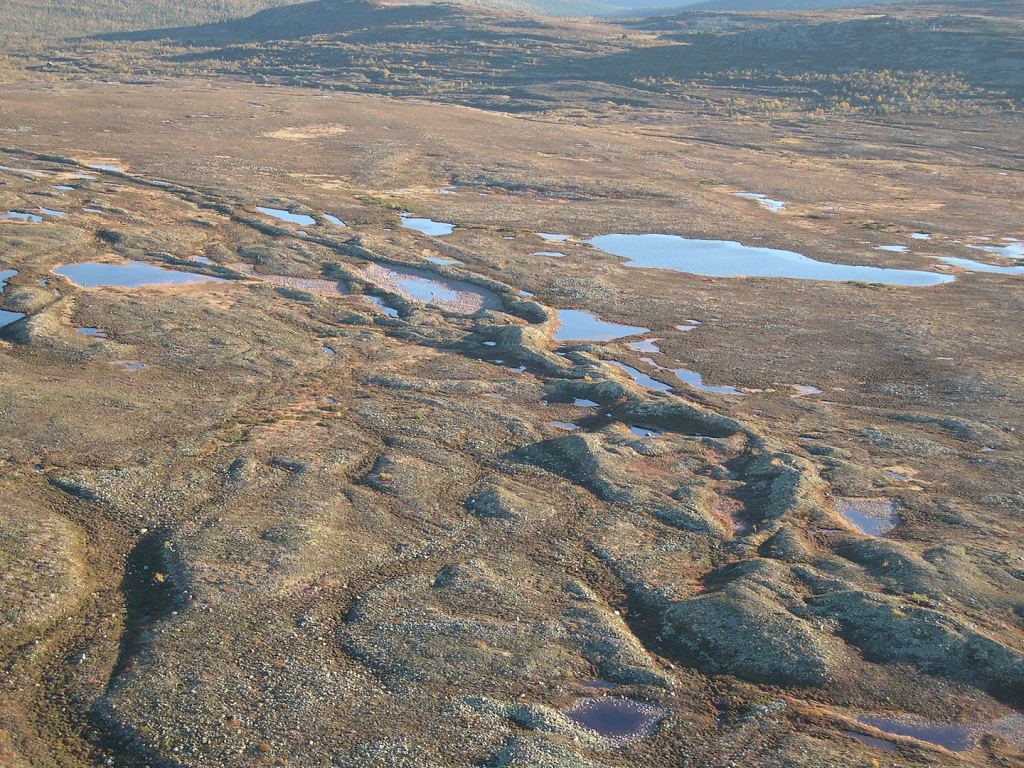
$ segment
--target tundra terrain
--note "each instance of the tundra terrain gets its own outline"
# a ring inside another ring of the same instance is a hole
[[[0,765],[21,768],[277,766],[558,768],[784,766],[1018,766],[1024,758],[1024,362],[1024,160],[1020,113],[1022,14],[1015,4],[915,5],[784,13],[704,11],[621,21],[563,20],[453,5],[376,5],[354,1],[287,6],[222,24],[27,42],[4,49],[0,115]]]

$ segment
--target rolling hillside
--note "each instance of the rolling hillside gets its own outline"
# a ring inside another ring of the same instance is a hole
[[[248,15],[264,8],[289,4],[289,0],[143,0],[139,2],[128,0],[0,0],[0,44],[8,45],[14,42],[37,41],[43,43],[59,38],[101,33],[201,23]]]
[[[138,2],[119,0],[0,0],[0,46],[7,48],[16,43],[48,44],[67,37],[195,25],[244,17],[264,9],[289,5],[291,0],[145,0]],[[648,16],[692,8],[726,10],[762,11],[777,9],[813,10],[859,4],[854,0],[676,0],[462,0],[462,4],[555,16]],[[402,5],[430,4],[413,2]]]

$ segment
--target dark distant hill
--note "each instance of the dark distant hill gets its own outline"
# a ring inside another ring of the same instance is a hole
[[[674,99],[704,98],[708,88],[717,88],[723,102],[740,111],[756,101],[763,109],[942,113],[1018,108],[1024,101],[1024,31],[1011,5],[994,0],[981,4],[901,4],[882,14],[873,8],[807,13],[779,12],[754,13],[693,11],[613,21],[561,19],[464,3],[400,5],[358,0],[317,0],[259,12],[246,18],[196,26],[105,35],[65,52],[64,67],[96,73],[121,64],[125,47],[132,45],[134,73],[232,76],[254,81],[442,100],[507,111],[545,110],[584,88],[595,103],[652,104],[671,110]]]
[[[15,41],[49,43],[66,37],[196,25],[244,17],[265,9],[289,5],[292,0],[0,0],[0,46],[7,46]],[[692,8],[760,11],[774,9],[823,9],[858,4],[855,0],[688,0],[456,0],[463,4],[556,16],[647,16]]]
[[[268,7],[285,5],[293,0],[0,0],[0,44],[15,41],[36,41],[47,43],[64,37],[202,23],[244,16]]]
[[[379,31],[385,35],[395,28],[419,25],[436,25],[451,17],[456,6],[444,4],[416,4],[384,5],[362,0],[314,0],[265,10],[246,17],[195,26],[187,26],[122,33],[114,32],[101,36],[110,39],[139,40],[172,40],[211,44],[238,44],[263,42],[275,40],[292,40],[316,36],[347,34],[358,30]]]

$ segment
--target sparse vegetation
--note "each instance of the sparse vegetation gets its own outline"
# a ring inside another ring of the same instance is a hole
[[[55,41],[81,11],[80,31],[232,16],[249,3],[36,4],[0,60],[0,761],[3,768],[466,768],[755,768],[848,766],[1006,768],[1024,757],[1024,559],[1024,371],[1020,351],[1024,176],[1020,144],[1020,6],[996,1],[789,13],[691,13],[627,21],[559,20],[481,7],[343,1],[267,9],[226,23]],[[212,279],[137,287],[76,276],[157,268]],[[583,715],[610,708],[645,720],[607,739]],[[609,238],[664,250],[657,259],[608,245]]]

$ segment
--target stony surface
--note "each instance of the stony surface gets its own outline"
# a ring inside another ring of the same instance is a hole
[[[0,223],[0,268],[16,269],[4,301],[28,316],[0,329],[0,762],[19,768],[283,766],[558,768],[895,765],[1004,766],[1020,763],[1019,710],[1024,682],[1021,399],[1019,280],[975,273],[931,290],[702,277],[629,268],[582,245],[585,234],[655,229],[798,248],[823,259],[926,269],[922,254],[879,253],[861,240],[927,230],[936,237],[913,248],[952,250],[980,236],[1021,236],[1020,174],[1005,115],[974,116],[951,128],[922,117],[878,121],[828,115],[784,129],[769,120],[681,124],[650,108],[641,122],[599,90],[577,103],[593,124],[553,114],[548,122],[431,103],[216,80],[139,84],[57,81],[14,85],[3,93],[1,165],[34,173],[0,171],[0,210],[60,207],[69,215],[37,223]],[[551,338],[554,310],[569,305],[655,333],[662,367],[689,367],[748,391],[744,399],[638,386],[604,360],[646,365],[623,344],[558,346]],[[223,278],[222,282],[167,288],[82,290],[52,274],[57,263],[123,257]],[[627,696],[669,713],[649,738],[611,745],[562,714],[588,696]],[[847,734],[889,737],[858,724],[865,715],[976,725],[985,738],[958,755],[900,736],[886,752]],[[381,277],[397,265],[473,285],[476,299],[449,305],[417,301]],[[848,526],[834,499],[893,499],[899,525],[875,538]],[[398,227],[397,211],[410,209],[460,226],[440,243]],[[269,201],[315,218],[305,230],[277,226],[252,212]],[[538,231],[573,233],[563,260],[535,258]],[[757,188],[788,202],[772,217],[731,192]],[[364,297],[386,293],[399,317],[373,312]],[[791,398],[796,381],[814,381],[822,396]],[[463,262],[434,270],[423,252]],[[545,426],[554,419],[581,425],[564,435]],[[345,229],[320,222],[323,210],[345,219]],[[84,338],[76,327],[103,327],[106,337]],[[124,170],[88,169],[100,157]]]

